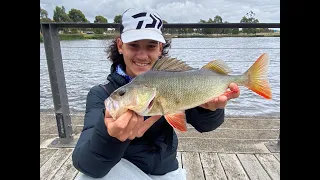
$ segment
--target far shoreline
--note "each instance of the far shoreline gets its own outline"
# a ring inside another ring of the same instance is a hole
[[[255,34],[205,34],[183,34],[169,35],[165,35],[166,38],[213,38],[232,37],[280,37],[280,33],[259,33]],[[94,39],[98,40],[109,39],[113,39],[119,34],[113,33],[110,33],[106,34],[59,34],[59,37],[61,41],[72,40],[83,40]],[[41,33],[40,36],[40,42],[43,42],[43,37]]]

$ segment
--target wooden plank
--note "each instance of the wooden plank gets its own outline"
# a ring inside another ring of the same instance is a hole
[[[51,179],[53,176],[64,163],[69,157],[71,154],[73,149],[69,148],[60,148],[62,149],[58,149],[53,155],[40,169],[40,179],[43,180]]]
[[[51,180],[73,180],[76,176],[78,172],[76,168],[73,165],[72,160],[72,156],[70,155],[68,159],[66,161],[57,172],[52,178]]]
[[[40,168],[50,159],[57,150],[58,149],[40,149]]]
[[[223,180],[227,180],[227,178],[225,174],[222,166],[219,160],[217,153],[200,153],[200,157],[202,164],[204,173],[206,180],[218,180],[216,179]]]
[[[204,176],[200,159],[199,154],[195,152],[182,152],[182,161],[183,167],[186,171],[186,174],[187,180],[205,180]]]
[[[179,140],[178,151],[193,152],[213,152],[234,153],[267,153],[271,152],[266,148],[267,147],[263,144],[267,141],[263,140],[247,140],[225,139],[216,139],[194,138],[183,138],[178,137]]]
[[[268,180],[272,180],[271,179],[267,173],[261,165],[258,160],[255,156],[254,154],[237,154],[238,157],[241,163],[244,168],[250,179]]]
[[[177,157],[178,163],[180,168],[183,168],[181,157],[181,152],[177,152],[176,159]]]
[[[51,126],[41,127],[40,125],[40,135],[53,135],[58,136],[58,131],[57,126]],[[73,126],[72,129],[73,127],[73,132],[74,134],[78,134],[81,133],[81,132],[83,128],[83,126]]]
[[[276,159],[280,162],[280,153],[275,153],[272,155],[274,155]]]
[[[262,165],[269,175],[273,180],[279,180],[280,178],[280,162],[271,154],[256,154],[256,156]]]
[[[195,129],[190,129],[189,128],[187,132],[181,132],[177,130],[175,130],[177,135],[179,138],[184,137],[202,138],[213,139],[223,138],[224,139],[248,139],[253,140],[258,139],[273,140],[277,140],[277,139],[279,135],[279,129],[266,129],[262,130],[256,129],[238,129],[220,128],[216,129],[216,130],[208,132],[200,133]]]
[[[76,179],[81,178],[79,177],[83,174],[82,173],[78,171],[78,172],[74,179]]]
[[[69,180],[69,179],[71,180],[75,178],[78,172],[78,170],[73,166],[72,161],[72,156],[70,155],[66,162],[65,162],[57,172],[52,178],[51,180],[61,180],[61,179],[65,180]]]
[[[227,175],[228,180],[234,180],[232,179],[239,180],[249,180],[249,179],[236,155],[234,154],[218,154],[219,157],[222,165],[225,171],[226,177]]]
[[[40,147],[40,149],[42,145],[41,144],[45,143],[45,141],[50,140],[54,140],[52,139],[59,137],[56,135],[46,135],[40,134]]]

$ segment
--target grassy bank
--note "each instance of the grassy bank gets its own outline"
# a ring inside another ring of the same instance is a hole
[[[76,40],[93,39],[111,39],[115,37],[115,35],[113,34],[105,34],[107,35],[101,34],[59,34],[60,41],[61,40]],[[41,33],[40,36],[40,42],[43,42],[43,37]]]
[[[210,34],[206,35],[202,34],[190,35],[185,34],[181,35],[166,35],[166,37],[171,38],[211,38],[230,37],[280,37],[280,33],[259,33],[255,34]],[[61,40],[75,40],[94,39],[112,39],[118,34],[59,34],[60,41]],[[43,42],[43,37],[41,33],[40,36],[40,42]]]
[[[255,34],[213,34],[201,35],[203,34],[195,35],[173,35],[170,37],[179,38],[212,38],[229,37],[280,37],[280,33],[259,33]]]

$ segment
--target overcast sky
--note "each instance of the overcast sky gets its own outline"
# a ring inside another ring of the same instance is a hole
[[[157,11],[162,17],[165,20],[169,23],[197,23],[201,19],[208,21],[209,17],[213,19],[217,15],[221,16],[223,21],[227,21],[231,23],[238,23],[251,9],[255,14],[255,18],[257,18],[260,23],[280,23],[280,0],[204,0],[130,0],[40,0],[40,6],[44,9],[48,11],[48,15],[52,20],[54,10],[56,6],[64,6],[66,10],[66,13],[73,8],[81,10],[90,22],[94,21],[95,16],[101,15],[107,18],[109,23],[112,23],[115,15],[122,14],[126,9],[134,7],[144,8]]]

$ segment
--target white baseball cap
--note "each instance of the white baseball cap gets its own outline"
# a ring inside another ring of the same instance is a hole
[[[144,39],[148,39],[158,41],[164,43],[166,42],[162,34],[163,21],[162,20],[160,16],[157,12],[151,12],[146,10],[142,10],[130,8],[124,12],[122,16],[120,28],[121,38],[122,42],[126,43],[130,42]]]

